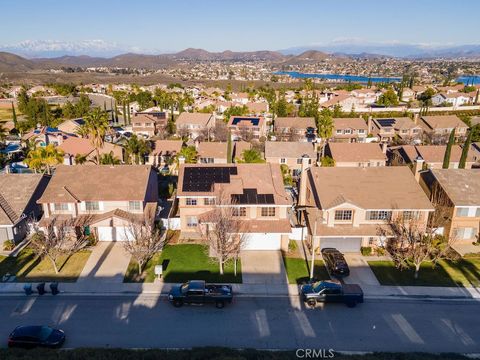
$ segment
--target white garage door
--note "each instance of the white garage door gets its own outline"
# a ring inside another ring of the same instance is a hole
[[[125,228],[123,227],[99,227],[97,228],[98,234],[98,240],[101,241],[126,241],[126,235]]]
[[[243,249],[246,250],[281,250],[281,234],[266,234],[262,233],[260,234],[249,234],[247,235]]]
[[[347,253],[350,252],[360,252],[361,243],[362,239],[361,237],[354,237],[356,238],[349,237],[345,238],[339,237],[334,238],[320,238],[320,245],[321,249],[326,248],[335,248],[341,252]]]

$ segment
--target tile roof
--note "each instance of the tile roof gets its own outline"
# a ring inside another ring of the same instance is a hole
[[[207,126],[207,125],[213,116],[212,114],[198,113],[194,113],[182,112],[176,120],[177,127],[179,125],[181,125],[194,124],[202,126]]]
[[[275,119],[275,128],[290,128],[305,129],[309,127],[315,128],[316,127],[315,123],[315,119],[312,117],[278,117],[276,118]]]
[[[313,144],[308,142],[294,142],[266,141],[265,144],[265,157],[268,158],[272,157],[289,158],[299,158],[304,155],[308,155],[312,159],[316,160],[316,153],[315,148]]]
[[[335,118],[333,119],[334,123],[334,128],[335,130],[340,129],[344,129],[348,128],[355,129],[361,129],[368,130],[367,123],[361,118]]]
[[[154,155],[169,155],[177,153],[181,150],[183,143],[181,140],[156,140],[153,144],[153,146],[151,154]]]
[[[433,115],[431,116],[422,116],[421,118],[429,127],[433,129],[444,128],[467,127],[468,126],[455,115]]]
[[[457,206],[480,206],[480,171],[476,169],[433,169],[431,172],[445,191],[453,203]]]
[[[371,160],[383,161],[388,160],[386,156],[383,152],[380,144],[376,143],[342,143],[338,142],[336,143],[332,142],[327,144],[328,150],[331,154],[332,158],[337,162],[367,162]]]

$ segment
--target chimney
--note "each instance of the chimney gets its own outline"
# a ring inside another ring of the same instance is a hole
[[[420,174],[423,169],[424,161],[424,160],[421,156],[417,156],[415,160],[414,161],[414,165],[413,170],[415,178],[415,179],[418,183],[420,179]]]
[[[310,167],[310,157],[307,155],[303,155],[302,157],[301,172],[299,193],[298,204],[296,205],[304,206],[306,205],[306,201],[307,179],[307,171]]]
[[[387,143],[384,142],[380,144],[383,154],[386,154],[387,152]]]
[[[367,135],[371,133],[372,127],[372,116],[370,115],[368,116],[367,125]]]
[[[419,113],[415,113],[414,116],[413,121],[417,126],[418,124]]]

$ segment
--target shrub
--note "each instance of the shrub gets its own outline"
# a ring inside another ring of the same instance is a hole
[[[94,234],[90,234],[89,236],[88,234],[87,241],[87,246],[92,247],[90,246],[95,246],[98,242],[98,240]]]
[[[376,251],[376,255],[381,256],[387,255],[386,254],[386,250],[382,247],[378,247],[377,249],[376,247],[375,253]]]
[[[5,251],[9,251],[13,250],[15,246],[14,242],[10,240],[7,240],[3,242],[3,250]]]
[[[290,240],[288,246],[288,250],[293,252],[297,250],[297,242],[293,240]]]
[[[372,254],[372,247],[368,246],[369,247],[361,247],[361,252],[363,256],[371,256]]]

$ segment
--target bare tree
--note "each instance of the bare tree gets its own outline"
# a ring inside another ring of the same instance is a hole
[[[253,134],[250,128],[246,126],[239,126],[238,130],[239,134],[242,139],[243,140],[248,142],[252,140],[253,138]]]
[[[225,123],[223,122],[217,122],[214,127],[212,131],[213,137],[216,141],[224,142],[227,141],[228,133],[228,129]]]
[[[124,248],[138,264],[138,274],[141,275],[145,265],[157,252],[161,251],[165,243],[165,237],[155,223],[153,210],[151,213],[144,215],[137,216],[133,215],[128,219],[128,224],[125,228],[125,235]]]
[[[223,275],[226,262],[232,259],[234,260],[234,274],[237,275],[237,261],[243,244],[246,238],[244,223],[239,219],[242,210],[237,206],[230,196],[219,190],[216,197],[216,203],[213,209],[207,213],[200,222],[200,230],[202,237],[208,244],[210,253],[218,262],[220,274]]]
[[[182,139],[186,139],[189,138],[190,134],[190,131],[185,127],[180,127],[177,129],[177,133]]]
[[[30,238],[30,245],[39,257],[49,259],[57,275],[59,272],[58,262],[61,258],[66,256],[65,263],[70,256],[84,248],[88,243],[88,237],[85,233],[84,228],[89,224],[89,216],[84,216],[76,219],[60,219],[56,217],[51,218],[41,230],[35,221],[30,222],[32,231]]]
[[[392,258],[397,268],[402,269],[408,269],[412,263],[415,269],[414,278],[418,279],[420,269],[422,264],[427,263],[437,264],[439,260],[444,259],[451,258],[452,254],[451,247],[453,243],[453,238],[435,233],[436,229],[429,224],[424,220],[420,219],[415,215],[407,217],[401,214],[394,214],[391,218],[387,220],[387,229],[383,228],[380,231],[380,235],[387,237],[386,246],[386,250]]]

